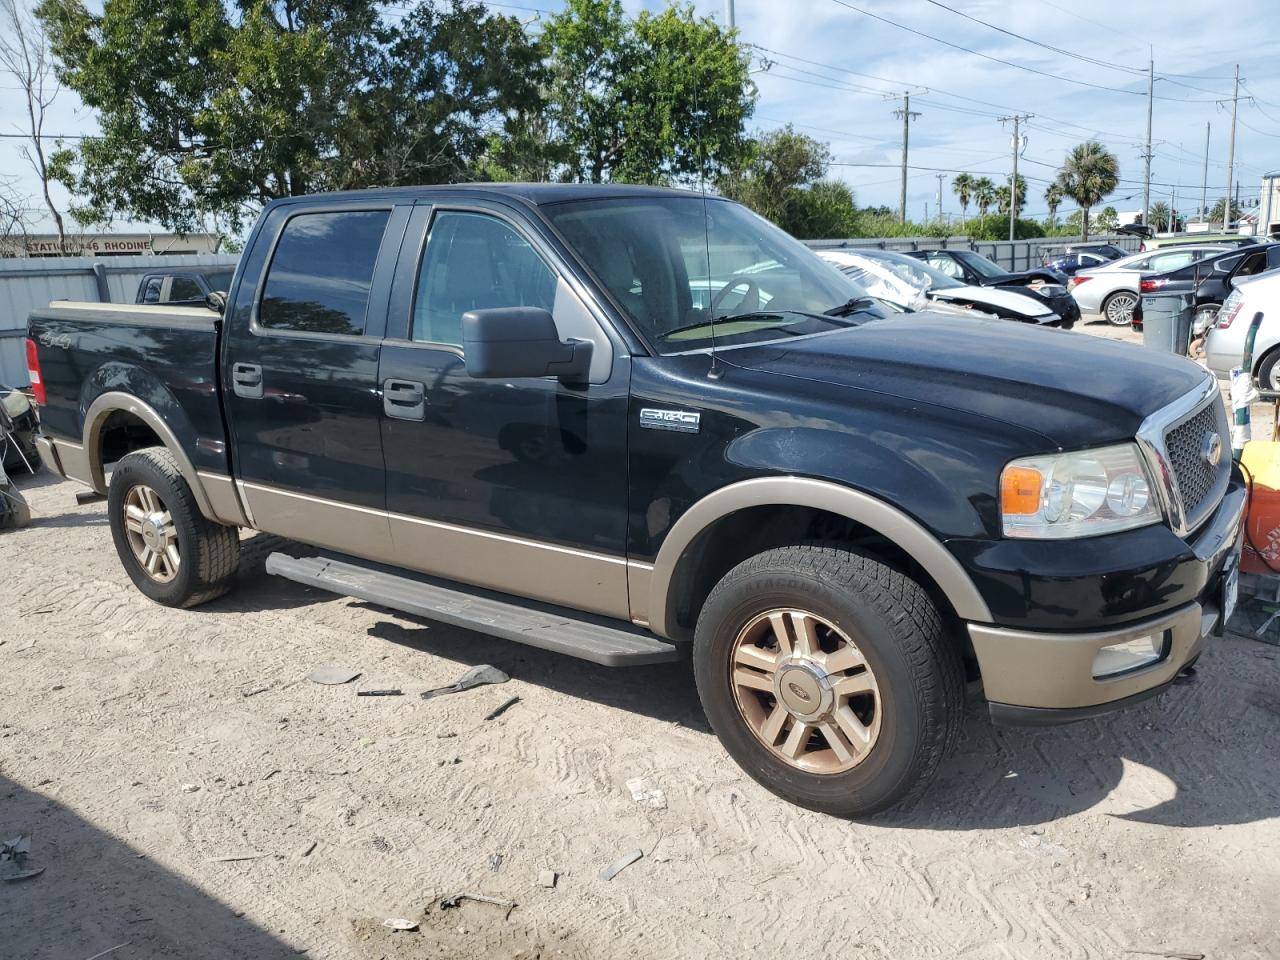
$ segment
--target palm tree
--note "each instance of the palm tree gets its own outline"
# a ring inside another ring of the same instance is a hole
[[[999,212],[1006,215],[1009,213],[1010,197],[1010,186],[1006,184],[996,188]],[[1020,215],[1027,201],[1027,184],[1023,175],[1017,174],[1017,201],[1018,215]]]
[[[1087,141],[1072,148],[1059,173],[1059,180],[1066,196],[1075,201],[1082,211],[1082,239],[1087,240],[1089,236],[1089,209],[1098,203],[1116,188],[1118,181],[1118,159],[1098,141]]]
[[[982,177],[973,182],[973,199],[978,208],[980,216],[985,217],[990,207],[997,199],[997,191],[993,182],[988,177]]]
[[[1162,201],[1158,201],[1151,204],[1148,212],[1147,223],[1154,229],[1158,229],[1162,226],[1167,231],[1171,231],[1171,210],[1168,204]]]
[[[967,217],[967,208],[972,198],[976,179],[967,173],[960,173],[953,178],[953,189],[962,208],[962,223]]]
[[[1044,193],[1044,199],[1048,207],[1050,226],[1051,228],[1056,227],[1056,216],[1058,209],[1065,197],[1061,183],[1055,180],[1049,184]]]

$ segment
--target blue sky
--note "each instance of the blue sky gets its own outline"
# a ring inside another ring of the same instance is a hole
[[[1177,192],[1182,210],[1199,204],[1206,122],[1212,124],[1208,174],[1210,203],[1225,190],[1230,103],[1231,75],[1239,62],[1243,81],[1234,158],[1242,201],[1257,197],[1261,174],[1280,169],[1280,31],[1277,0],[1233,0],[1229,3],[1130,0],[938,0],[968,15],[1040,43],[1008,36],[926,0],[737,0],[735,7],[742,42],[753,45],[753,80],[760,91],[752,129],[765,130],[787,124],[829,143],[836,163],[831,174],[851,184],[860,203],[897,206],[902,122],[892,116],[904,89],[912,92],[911,166],[908,178],[908,210],[913,219],[937,212],[938,172],[943,172],[943,210],[955,214],[960,209],[949,184],[955,171],[1007,178],[1011,163],[1011,130],[996,119],[1003,114],[1032,113],[1019,171],[1029,179],[1029,215],[1044,215],[1043,189],[1070,146],[1091,137],[1106,143],[1120,159],[1122,185],[1107,202],[1122,210],[1141,207],[1142,149],[1146,119],[1146,78],[1132,70],[1145,70],[1149,47],[1154,51],[1157,97],[1154,114],[1153,203]],[[52,133],[81,134],[95,130],[94,117],[64,90],[46,127]],[[12,140],[1,140],[0,171],[33,195],[39,188]],[[20,105],[13,79],[0,77],[0,133],[14,131]],[[524,19],[562,7],[558,0],[516,0],[491,7]],[[723,18],[724,0],[698,0],[697,12]],[[876,19],[873,14],[955,45],[947,45]],[[663,4],[624,0],[630,11]]]

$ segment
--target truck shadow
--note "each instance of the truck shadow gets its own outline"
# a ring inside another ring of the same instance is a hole
[[[1132,709],[1107,717],[1056,728],[1013,728],[992,726],[984,702],[968,704],[961,743],[924,795],[864,822],[901,828],[958,831],[1035,825],[1084,812],[1155,824],[1188,827],[1252,822],[1280,815],[1280,768],[1274,763],[1273,747],[1280,735],[1280,694],[1268,693],[1263,686],[1280,687],[1280,659],[1267,661],[1247,641],[1220,641],[1204,655],[1197,680]],[[393,617],[368,628],[368,635],[467,666],[490,662],[519,679],[571,696],[651,717],[713,735],[701,709],[688,662],[616,670],[391,611]],[[353,601],[359,607],[382,612],[376,605]]]
[[[0,911],[0,938],[5,956],[30,960],[63,960],[91,956],[127,942],[119,957],[173,956],[191,960],[273,960],[296,956],[299,948],[289,946],[218,901],[48,797],[0,775],[0,835],[6,840],[23,833],[31,836],[30,867],[45,867],[41,876],[3,884],[3,907]]]

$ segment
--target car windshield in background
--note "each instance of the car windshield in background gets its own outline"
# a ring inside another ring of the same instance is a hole
[[[892,315],[896,312],[778,228],[735,203],[692,196],[573,201],[543,206],[543,211],[582,258],[643,335],[664,355],[719,345],[732,346],[824,332]]]
[[[885,266],[920,291],[950,289],[965,286],[963,283],[949,276],[925,262],[906,255],[889,251],[859,251],[857,253]]]
[[[967,251],[957,251],[956,255],[967,265],[980,275],[988,278],[1002,276],[1008,272],[992,261],[980,255]]]

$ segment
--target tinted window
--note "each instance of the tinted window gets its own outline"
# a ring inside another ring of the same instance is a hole
[[[205,275],[205,279],[208,286],[211,291],[228,292],[234,271],[230,269],[223,271],[210,272]]]
[[[414,304],[412,338],[417,341],[461,345],[462,314],[471,310],[524,306],[553,311],[557,277],[526,240],[505,222],[483,214],[445,211],[434,216],[420,267]]]
[[[143,303],[151,304],[158,303],[160,299],[162,283],[162,278],[158,277],[151,277],[146,280],[142,300]]]
[[[200,287],[193,279],[186,277],[173,277],[170,284],[169,301],[203,300],[204,295]]]
[[[993,277],[1002,276],[1005,272],[1004,268],[985,257],[968,251],[960,251],[956,255],[964,260],[965,264],[983,277]]]
[[[333,334],[362,335],[373,272],[389,211],[354,211],[302,214],[286,222],[268,270],[258,314],[258,325],[267,328]]]

